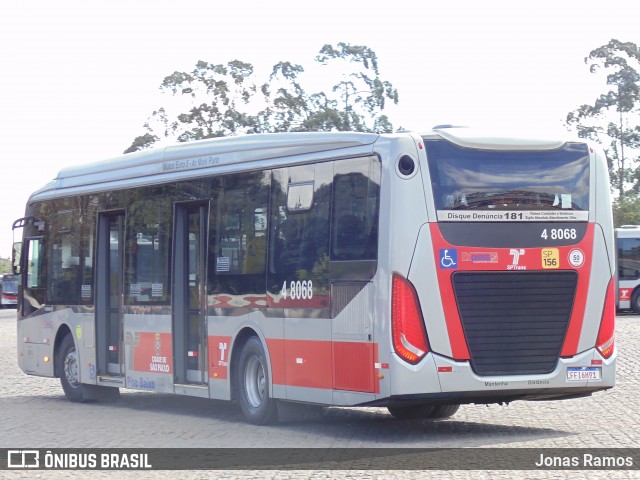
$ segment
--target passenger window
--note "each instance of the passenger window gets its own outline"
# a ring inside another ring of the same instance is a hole
[[[332,167],[331,162],[274,170],[271,203],[271,237],[268,283],[269,287],[271,306],[288,307],[298,306],[302,308],[320,308],[329,307],[329,284],[328,280],[329,258],[329,225]]]
[[[270,172],[258,172],[253,173],[230,175],[223,178],[222,186],[217,193],[211,209],[210,253],[209,265],[210,279],[209,293],[223,293],[234,295],[251,293],[264,295],[266,290],[265,275],[267,252],[268,206],[270,184]]]
[[[332,223],[332,235],[331,260],[375,260],[377,256],[378,234],[378,216],[380,173],[380,163],[375,157],[340,161],[334,163],[334,195]]]
[[[174,186],[169,185],[162,187],[151,187],[140,191],[138,199],[131,199],[127,222],[128,226],[128,240],[125,273],[126,277],[125,286],[126,295],[130,304],[165,304],[169,302],[170,278],[170,270],[169,255],[172,238],[172,204],[175,193]],[[114,254],[112,259],[118,258]]]
[[[619,279],[634,280],[640,278],[640,240],[632,238],[620,238],[618,241],[618,251]]]

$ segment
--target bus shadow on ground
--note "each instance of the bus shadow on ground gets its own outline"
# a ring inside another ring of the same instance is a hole
[[[477,447],[508,443],[525,442],[572,436],[574,432],[550,428],[500,424],[496,423],[461,420],[455,417],[439,420],[399,420],[391,416],[385,408],[330,407],[309,409],[305,414],[284,416],[278,424],[267,426],[257,426],[246,423],[237,404],[231,402],[166,394],[158,394],[142,392],[124,392],[118,402],[96,403],[92,405],[160,414],[166,414],[196,418],[202,421],[203,428],[208,428],[209,422],[233,423],[239,430],[266,429],[285,430],[291,432],[291,439],[312,435],[319,438],[334,438],[341,444],[347,440],[348,446],[359,447],[383,446],[420,447],[432,447],[455,446]],[[482,408],[479,406],[472,406],[468,408]],[[62,396],[61,401],[68,401]],[[289,445],[272,445],[277,446],[293,446]]]
[[[462,420],[454,416],[450,418],[437,420],[421,419],[400,420],[391,416],[385,408],[358,408],[348,407],[338,408],[331,407],[323,409],[322,424],[336,437],[348,438],[351,444],[362,442],[367,446],[372,446],[371,438],[380,438],[385,446],[416,447],[476,447],[491,446],[497,443],[501,444],[533,441],[572,436],[573,432],[550,428],[494,423],[492,419],[485,422]],[[285,424],[286,428],[298,429],[299,423]],[[477,405],[468,408],[482,408]],[[383,436],[375,432],[385,432]]]
[[[383,408],[331,407],[313,409],[311,415],[289,418],[274,425],[256,426],[245,422],[238,406],[231,402],[166,394],[158,394],[143,392],[124,392],[118,401],[77,404],[68,401],[63,395],[49,396],[9,397],[0,401],[0,409],[3,403],[13,403],[12,408],[21,405],[31,411],[55,409],[60,415],[79,414],[79,406],[85,413],[102,414],[116,422],[126,422],[126,411],[137,417],[144,413],[158,420],[166,415],[165,421],[179,423],[179,417],[185,417],[185,429],[194,424],[193,419],[197,420],[198,430],[213,431],[222,423],[233,426],[234,431],[249,435],[260,430],[274,439],[270,447],[326,447],[328,439],[331,447],[368,448],[372,447],[401,448],[484,447],[568,437],[576,433],[559,429],[494,423],[495,418],[485,422],[462,420],[455,417],[439,420],[400,420],[394,418]],[[233,441],[225,446],[242,446]],[[114,410],[123,410],[119,415]]]

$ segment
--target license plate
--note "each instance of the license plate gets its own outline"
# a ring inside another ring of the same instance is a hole
[[[601,380],[601,368],[595,367],[581,367],[575,368],[571,367],[567,369],[567,381],[586,381]]]

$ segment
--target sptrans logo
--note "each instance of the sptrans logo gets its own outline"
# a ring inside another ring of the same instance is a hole
[[[520,265],[520,261],[521,257],[525,255],[525,249],[510,249],[510,254],[512,257],[512,264],[507,266],[507,270],[526,270],[527,268],[526,266]]]

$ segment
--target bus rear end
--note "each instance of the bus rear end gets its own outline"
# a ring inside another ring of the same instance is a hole
[[[418,140],[428,222],[420,228],[409,270],[393,277],[391,318],[395,365],[390,404],[400,405],[420,402],[443,403],[491,403],[520,399],[537,400],[579,397],[614,386],[616,352],[614,342],[615,299],[613,231],[607,167],[603,152],[587,143],[491,137],[463,128],[439,128]],[[410,312],[413,304],[426,328],[412,328],[401,308]],[[429,381],[416,381],[420,372],[428,372]]]

